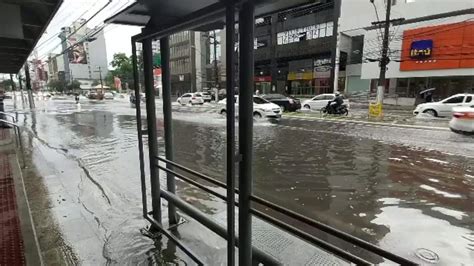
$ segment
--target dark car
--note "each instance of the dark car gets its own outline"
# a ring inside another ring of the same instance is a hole
[[[283,111],[286,111],[293,112],[301,108],[301,104],[300,100],[290,96],[286,96],[281,94],[267,94],[260,96],[263,98],[269,101],[278,105],[283,108]]]

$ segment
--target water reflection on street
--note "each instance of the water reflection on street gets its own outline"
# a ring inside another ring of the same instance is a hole
[[[350,123],[333,123],[282,118],[280,122],[256,121],[254,132],[254,194],[330,225],[420,263],[420,249],[437,253],[440,265],[471,264],[474,258],[474,138],[443,131],[369,126]],[[158,250],[166,249],[166,240],[155,243],[139,231],[148,224],[141,218],[141,205],[136,128],[134,111],[126,101],[95,102],[91,101],[83,102],[79,108],[72,100],[58,101],[39,101],[35,112],[28,112],[20,119],[29,130],[34,159],[39,170],[44,176],[54,174],[60,176],[62,187],[72,202],[80,207],[101,245],[101,251],[94,250],[95,245],[77,247],[76,251],[85,264],[110,262],[120,264],[150,261],[159,262]],[[174,106],[175,157],[178,163],[221,180],[225,178],[225,119],[205,108],[193,110]],[[191,187],[178,182],[180,195],[208,213],[214,213],[226,208],[221,202]],[[167,259],[181,264],[179,251],[169,250],[162,252]],[[163,152],[163,124],[159,113],[158,129],[160,152]]]

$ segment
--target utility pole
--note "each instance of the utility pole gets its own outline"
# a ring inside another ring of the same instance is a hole
[[[25,73],[26,83],[28,98],[30,109],[31,109],[35,108],[34,99],[32,93],[31,81],[30,77],[29,66],[28,60],[25,64]]]
[[[103,92],[103,82],[102,75],[101,66],[98,66],[98,71],[94,71],[96,72],[100,73],[99,74],[100,83],[102,92]]]
[[[219,89],[219,73],[218,69],[217,54],[217,39],[216,32],[214,29],[213,34],[213,42],[214,62],[215,80],[215,85],[216,89]]]
[[[386,10],[386,16],[384,24],[384,31],[382,47],[382,54],[380,60],[380,72],[377,89],[377,104],[383,104],[384,95],[386,79],[386,74],[387,66],[390,60],[388,56],[389,42],[389,38],[390,22],[391,24],[390,17],[392,2],[392,0],[386,0],[387,9]],[[375,0],[371,0],[372,3]]]

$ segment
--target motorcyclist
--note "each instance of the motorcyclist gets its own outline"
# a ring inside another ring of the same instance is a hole
[[[342,95],[338,92],[335,93],[335,97],[331,102],[330,100],[330,105],[334,112],[335,113],[337,113],[340,109],[340,107],[344,104],[344,100]]]

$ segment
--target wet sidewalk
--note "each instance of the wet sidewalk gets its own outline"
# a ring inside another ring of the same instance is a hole
[[[35,235],[32,227],[31,218],[26,198],[20,169],[16,154],[15,145],[12,136],[12,130],[0,128],[0,265],[41,265],[42,263],[39,254]]]

